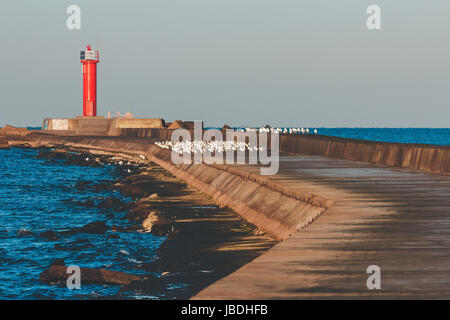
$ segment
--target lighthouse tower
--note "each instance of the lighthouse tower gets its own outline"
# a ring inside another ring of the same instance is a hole
[[[97,116],[97,64],[99,61],[99,52],[92,49],[90,45],[88,45],[85,51],[81,51],[80,55],[80,59],[82,64],[83,82],[83,115],[88,117],[93,116],[93,117]]]

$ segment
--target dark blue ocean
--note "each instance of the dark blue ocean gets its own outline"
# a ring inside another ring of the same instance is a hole
[[[38,235],[47,230],[62,231],[75,227],[81,227],[93,221],[104,221],[109,225],[126,226],[129,221],[121,218],[127,213],[101,210],[97,207],[85,208],[75,204],[80,201],[90,200],[94,203],[113,196],[126,202],[131,201],[119,193],[111,191],[94,192],[90,189],[80,190],[74,186],[78,181],[89,181],[114,180],[124,173],[118,167],[106,165],[99,167],[82,167],[64,164],[60,162],[36,158],[39,151],[13,148],[9,150],[0,150],[0,299],[87,299],[110,296],[118,294],[119,286],[83,285],[81,290],[70,290],[63,286],[50,286],[39,281],[39,274],[51,264],[54,259],[64,259],[65,265],[76,265],[89,268],[102,268],[136,274],[144,274],[139,265],[155,260],[155,251],[165,239],[148,233],[108,231],[104,234],[89,234],[83,233],[62,235],[58,240],[50,241]]]
[[[410,143],[424,144],[441,145],[450,145],[450,128],[317,128],[318,134],[348,138],[387,142]]]
[[[450,145],[450,128],[332,128],[318,127],[320,128],[309,127],[310,133],[314,133],[314,129],[317,129],[319,135],[335,136],[340,137],[376,141],[387,142],[410,143],[424,144],[441,145]],[[288,129],[293,127],[279,127],[282,129]],[[241,127],[235,127],[235,129],[244,129]]]

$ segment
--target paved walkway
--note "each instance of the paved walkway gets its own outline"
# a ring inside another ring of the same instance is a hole
[[[297,156],[285,156],[281,158],[279,175],[269,177],[294,189],[304,190],[333,199],[336,204],[310,225],[287,239],[240,269],[203,290],[194,299],[292,299],[315,298],[450,298],[450,176],[441,176],[401,169],[381,167],[369,164],[319,157]],[[370,265],[378,265],[381,269],[381,290],[368,290],[366,284],[367,277],[366,268]],[[259,168],[246,166],[241,168],[258,174]]]

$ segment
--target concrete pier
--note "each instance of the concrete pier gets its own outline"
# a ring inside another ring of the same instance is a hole
[[[280,173],[272,179],[293,189],[305,190],[334,200],[334,205],[309,226],[297,232],[261,256],[234,273],[210,286],[198,294],[194,299],[283,299],[330,298],[450,298],[450,177],[350,161],[308,156],[283,156],[281,160]],[[366,270],[369,265],[378,265],[381,269],[381,290],[368,290],[366,283],[368,276]],[[239,169],[257,173],[256,168],[246,166]]]
[[[306,155],[283,155],[280,160],[280,170],[277,175],[258,178],[259,167],[247,165],[209,166],[205,164],[174,166],[167,151],[157,147],[152,143],[158,138],[75,136],[53,135],[33,132],[25,137],[24,143],[30,146],[57,146],[89,151],[94,153],[109,152],[142,154],[208,195],[221,205],[227,206],[276,239],[283,241],[240,269],[199,292],[193,299],[292,299],[317,298],[450,298],[450,177],[447,172],[449,159],[443,156],[448,148],[416,146],[420,152],[413,152],[412,146],[384,146],[385,151],[369,146],[381,154],[386,151],[388,156],[380,156],[378,161],[357,162],[344,159],[359,154],[350,141],[345,152],[337,159]],[[366,283],[369,276],[366,271],[371,264],[381,268],[381,290],[368,290]],[[410,159],[409,164],[420,164],[418,170],[411,170],[399,159]],[[314,152],[312,137],[307,148],[298,153]],[[395,156],[394,148],[407,158]],[[438,174],[423,172],[434,170],[442,172]],[[429,161],[427,154],[437,154]],[[167,136],[170,132],[163,130],[161,135]],[[159,133],[145,131],[153,136]]]

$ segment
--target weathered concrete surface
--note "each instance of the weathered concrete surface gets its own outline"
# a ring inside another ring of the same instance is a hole
[[[162,152],[154,148],[147,153],[148,157],[176,176],[182,179],[204,193],[211,196],[217,204],[231,208],[245,219],[270,235],[273,239],[282,240],[296,231],[305,227],[313,221],[327,209],[327,204],[332,204],[326,198],[317,197],[310,193],[294,192],[281,187],[277,188],[273,185],[261,183],[261,180],[254,179],[249,175],[242,175],[235,171],[230,171],[207,165],[174,165],[171,161],[169,152]]]
[[[135,128],[125,128],[127,129],[122,129],[119,135],[123,137],[127,137],[134,138],[132,137],[146,138],[157,139],[155,140],[162,141],[169,140],[171,139],[171,135],[173,131],[172,129],[164,128],[165,129],[147,128],[143,129]]]
[[[319,157],[286,157],[281,158],[280,173],[270,178],[292,189],[305,190],[334,200],[334,206],[305,229],[301,230],[242,268],[200,292],[194,299],[292,299],[315,298],[450,298],[450,177],[417,172],[403,169],[387,168],[363,163]],[[368,290],[366,284],[369,275],[365,272],[369,265],[378,265],[381,269],[381,290]],[[245,170],[257,173],[257,168],[246,166]]]
[[[122,118],[120,119],[116,119],[116,127],[119,128],[160,128],[164,126],[164,120],[160,118],[147,118],[143,119],[135,118]]]
[[[164,128],[164,120],[160,118],[117,118],[107,119],[98,115],[97,117],[87,117],[65,118],[60,119],[52,118],[46,118],[43,122],[42,128],[47,131],[61,131],[57,134],[69,134],[74,133],[78,135],[93,135],[116,136],[121,135],[123,129],[135,129]]]
[[[417,144],[410,144],[379,142],[317,135],[285,134],[280,134],[280,151],[287,154],[318,156],[380,164],[395,167],[400,167],[439,174],[450,175],[450,146],[440,146]],[[122,129],[119,135],[129,137],[145,137],[163,140],[170,140],[172,130],[166,129],[149,128],[147,129]],[[190,125],[189,130],[193,129],[193,122],[184,122],[184,125]]]
[[[450,146],[441,146],[414,144],[390,143],[351,139],[326,136],[304,135],[294,135],[280,134],[280,151],[286,153],[302,155],[320,156],[379,164],[395,167],[400,167],[446,175],[450,175]]]

